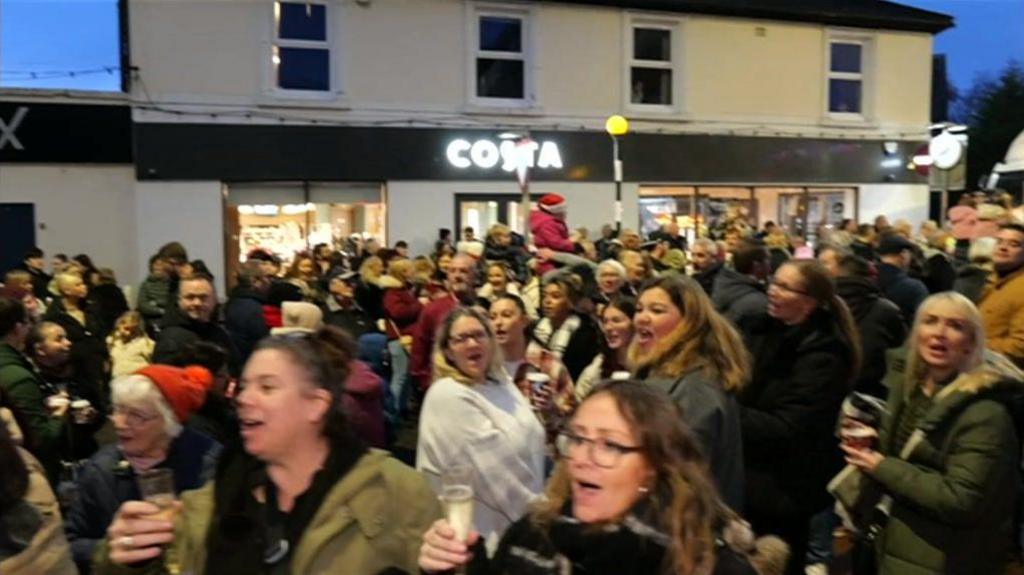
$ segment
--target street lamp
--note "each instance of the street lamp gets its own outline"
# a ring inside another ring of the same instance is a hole
[[[515,147],[515,171],[521,194],[520,214],[522,235],[524,240],[524,245],[528,245],[530,237],[529,219],[530,213],[529,170],[532,163],[532,155],[535,144],[531,139],[528,133],[505,132],[498,135],[504,146],[506,142],[511,142]]]
[[[622,177],[622,163],[619,156],[619,143],[618,138],[627,134],[629,129],[629,124],[627,119],[620,115],[612,115],[606,121],[605,127],[608,134],[611,136],[613,144],[613,163],[615,187],[615,221],[617,234],[621,232],[622,224],[622,216],[623,212],[622,207],[621,191]]]

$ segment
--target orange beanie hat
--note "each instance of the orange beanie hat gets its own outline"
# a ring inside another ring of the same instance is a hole
[[[201,366],[193,365],[182,368],[165,365],[154,364],[138,370],[135,374],[145,376],[154,383],[166,400],[180,423],[184,424],[190,415],[202,406],[205,401],[207,391],[212,386],[214,379],[210,371]]]

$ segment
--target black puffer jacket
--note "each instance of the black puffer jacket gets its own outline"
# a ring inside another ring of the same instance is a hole
[[[841,467],[841,457],[834,434],[834,428],[842,401],[852,387],[852,370],[849,349],[833,326],[827,312],[818,309],[803,324],[788,326],[774,319],[764,322],[752,336],[751,347],[754,358],[753,381],[740,395],[746,478],[746,510],[763,517],[807,517],[825,507],[830,501],[825,488],[828,481]]]
[[[106,346],[103,320],[93,305],[86,306],[84,326],[66,311],[61,300],[56,298],[48,309],[44,319],[61,325],[65,330],[68,338],[72,343],[70,358],[80,382],[89,386],[89,394],[103,398],[101,391],[103,384],[107,381],[109,372],[109,354]]]
[[[210,343],[222,348],[228,357],[228,366],[230,374],[236,377],[240,375],[242,365],[238,351],[227,331],[215,320],[208,322],[200,322],[190,318],[176,306],[168,310],[163,320],[162,327],[157,340],[153,355],[153,363],[173,365],[182,365],[185,357],[189,356],[192,346],[199,341]]]
[[[899,308],[893,303],[882,296],[878,287],[869,278],[847,277],[836,278],[837,292],[851,310],[857,324],[863,350],[863,359],[860,373],[854,386],[856,391],[867,393],[880,398],[886,398],[888,393],[882,382],[887,370],[886,353],[888,349],[901,347],[907,335],[907,328],[903,321]]]
[[[699,283],[709,297],[713,297],[714,283],[716,277],[724,267],[720,262],[707,269],[693,274],[693,278]]]
[[[766,313],[768,301],[764,286],[752,277],[742,274],[731,268],[723,268],[714,280],[712,300],[716,309],[734,325],[745,338],[755,326],[763,322]]]

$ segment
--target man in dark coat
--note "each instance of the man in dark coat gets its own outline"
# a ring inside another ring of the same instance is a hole
[[[45,271],[45,263],[44,252],[36,246],[26,252],[23,263],[16,268],[26,271],[31,275],[32,291],[36,298],[46,301],[51,295],[47,289],[52,278]]]
[[[883,297],[878,287],[871,278],[870,263],[850,253],[838,258],[838,275],[835,279],[837,293],[848,306],[856,321],[862,344],[863,358],[861,370],[855,384],[855,391],[866,393],[883,399],[887,398],[888,390],[881,384],[887,370],[886,355],[887,350],[902,346],[908,332],[899,309],[894,303]]]
[[[709,297],[713,296],[714,282],[716,276],[723,268],[724,257],[715,241],[707,238],[700,238],[695,241],[691,253],[694,271],[694,278],[704,289]]]
[[[723,267],[714,280],[712,300],[717,310],[732,323],[746,340],[754,325],[761,324],[766,313],[768,300],[765,290],[764,282],[770,274],[771,267],[769,251],[760,241],[755,242],[744,242],[733,258],[733,267]]]
[[[271,333],[263,315],[264,296],[269,285],[261,269],[258,261],[253,261],[250,265],[249,261],[238,271],[236,283],[225,306],[225,326],[239,354],[239,360],[243,365],[252,353],[259,341]]]
[[[878,283],[883,294],[900,308],[905,323],[909,326],[913,321],[917,309],[921,302],[928,297],[929,293],[923,282],[908,275],[908,270],[913,254],[914,245],[904,238],[896,234],[886,234],[879,243],[878,250],[880,261],[878,265]]]
[[[331,296],[326,301],[326,312],[324,318],[324,323],[338,327],[347,332],[355,340],[359,340],[364,334],[379,332],[375,321],[366,311],[361,308],[355,298],[355,291],[359,281],[357,272],[345,272],[336,275],[329,280],[328,288]]]
[[[216,321],[215,312],[217,301],[212,281],[207,277],[197,275],[180,280],[177,305],[170,308],[162,321],[162,327],[157,340],[153,356],[153,363],[176,365],[180,364],[178,356],[189,351],[191,345],[198,341],[205,341],[221,347],[228,354],[228,366],[230,374],[235,377],[240,375],[242,365],[238,351],[227,331]]]

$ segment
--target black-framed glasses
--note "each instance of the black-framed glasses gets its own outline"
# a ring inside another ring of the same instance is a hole
[[[572,454],[578,447],[585,446],[590,461],[599,467],[606,468],[612,468],[617,466],[624,455],[641,451],[643,447],[637,446],[627,446],[603,439],[593,439],[584,437],[564,429],[558,436],[556,440],[556,447],[560,456],[567,459],[572,459]]]
[[[785,283],[779,281],[774,277],[770,277],[768,281],[768,286],[770,290],[773,287],[785,292],[811,297],[811,294],[806,291],[792,287]]]
[[[457,335],[451,334],[448,339],[450,345],[460,346],[467,343],[471,340],[477,343],[482,343],[486,342],[488,338],[488,332],[481,330],[479,331],[471,332]]]

